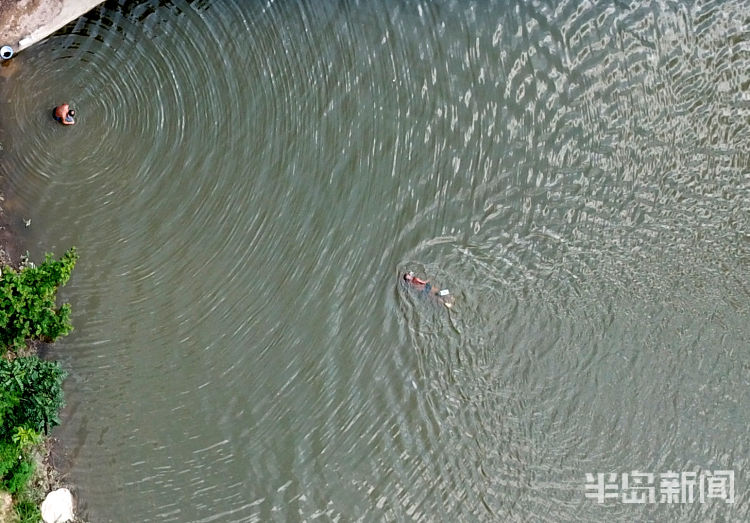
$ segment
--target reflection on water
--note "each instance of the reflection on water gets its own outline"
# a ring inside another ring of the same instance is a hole
[[[244,521],[297,520],[594,521],[747,519],[747,370],[750,228],[748,93],[750,37],[747,2],[532,2],[176,1],[110,2],[18,58],[13,76],[2,81],[3,152],[0,167],[19,208],[33,219],[29,241],[33,255],[77,245],[82,257],[63,298],[73,303],[77,331],[54,350],[71,372],[60,438],[87,517],[93,521]],[[734,469],[737,501],[674,506],[605,504],[584,498],[585,473],[692,471]],[[452,289],[457,303],[451,313],[404,290],[397,278],[407,268]],[[78,125],[68,129],[50,122],[49,109],[63,100],[78,110]]]

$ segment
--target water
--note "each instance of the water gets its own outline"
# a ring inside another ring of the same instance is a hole
[[[109,2],[16,59],[2,71],[2,175],[17,219],[33,220],[24,233],[33,258],[77,245],[82,258],[63,297],[73,304],[76,331],[51,351],[70,371],[63,425],[55,431],[84,515],[92,521],[522,521],[747,520],[748,416],[749,387],[750,137],[750,2],[694,2],[304,1]],[[735,504],[715,499],[681,505],[604,503],[585,498],[586,473],[720,471],[735,471]],[[399,285],[399,272],[409,269],[453,290],[457,307],[450,313]],[[64,100],[78,110],[78,125],[66,129],[49,120],[50,109]]]

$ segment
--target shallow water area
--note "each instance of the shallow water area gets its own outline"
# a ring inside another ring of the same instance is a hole
[[[70,372],[63,422],[56,430],[89,521],[285,521],[289,520],[500,521],[750,520],[747,500],[749,328],[750,192],[749,156],[750,2],[543,3],[539,2],[177,1],[108,3],[15,59],[14,69],[0,79],[1,175],[30,226],[26,231],[32,259],[76,245],[82,258],[62,296],[73,305],[75,332],[51,350]],[[734,499],[677,504],[604,502],[585,497],[586,473],[734,470]],[[406,269],[451,289],[456,303],[450,312],[399,283]],[[78,111],[77,125],[66,129],[51,120],[51,108],[65,100]]]

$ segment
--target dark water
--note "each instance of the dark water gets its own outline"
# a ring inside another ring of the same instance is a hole
[[[93,521],[739,521],[748,519],[750,340],[750,2],[270,1],[110,2],[24,54],[2,71],[2,164],[19,216],[33,220],[27,236],[32,256],[77,245],[82,259],[63,296],[72,303],[77,331],[52,351],[70,371],[63,425],[56,430],[86,517]],[[599,503],[585,496],[586,472],[702,472],[734,470],[735,504],[716,499],[679,505]],[[398,285],[398,274],[407,268],[452,289],[457,305],[451,313]],[[80,113],[73,129],[51,123],[49,110],[68,100]]]

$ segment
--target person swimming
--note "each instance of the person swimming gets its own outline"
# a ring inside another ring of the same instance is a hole
[[[75,117],[75,111],[69,108],[69,104],[65,103],[58,106],[53,110],[53,118],[60,123],[64,125],[75,125],[74,115]]]
[[[453,304],[453,300],[448,289],[440,289],[433,287],[429,280],[424,280],[415,276],[413,272],[409,271],[403,275],[403,278],[406,283],[416,288],[421,290],[421,294],[434,296],[437,300],[448,308],[452,308]]]

